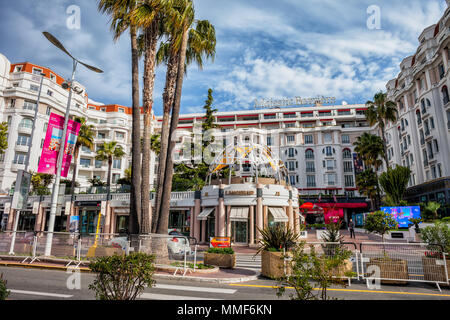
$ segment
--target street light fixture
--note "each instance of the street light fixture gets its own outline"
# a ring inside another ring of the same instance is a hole
[[[48,32],[43,32],[44,36],[55,46],[66,54],[71,58],[72,58],[73,64],[72,76],[70,81],[65,83],[64,87],[69,88],[69,94],[64,123],[62,136],[63,142],[61,145],[60,152],[58,153],[56,178],[53,187],[51,206],[45,250],[45,256],[51,256],[51,251],[55,219],[56,215],[57,203],[59,192],[60,179],[61,179],[62,164],[65,147],[65,140],[67,133],[67,129],[70,111],[72,96],[72,91],[79,92],[74,85],[75,74],[78,63],[84,66],[88,69],[97,73],[103,73],[102,70],[82,62],[72,56],[61,43],[61,42]]]

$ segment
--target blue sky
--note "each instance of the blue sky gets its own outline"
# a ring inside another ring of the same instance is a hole
[[[376,91],[385,89],[386,82],[398,74],[400,60],[415,53],[418,43],[418,37],[424,28],[437,22],[446,8],[445,0],[378,0],[300,0],[194,0],[198,19],[208,19],[215,25],[217,36],[217,55],[215,61],[205,63],[202,72],[195,66],[190,66],[184,85],[182,104],[182,113],[202,112],[208,88],[214,89],[215,107],[221,111],[252,109],[254,100],[263,98],[335,96],[338,102],[365,103]],[[129,39],[126,34],[115,44],[109,31],[108,18],[97,12],[95,0],[0,0],[0,27],[1,33],[0,50],[12,63],[28,61],[51,68],[64,77],[70,77],[71,61],[47,42],[40,32],[46,30],[55,35],[76,56],[107,71],[101,76],[80,68],[76,78],[86,86],[90,99],[107,104],[131,105],[131,73]],[[154,109],[157,116],[162,113],[162,95],[165,79],[165,67],[160,67],[157,71],[154,98],[155,102]],[[72,4],[81,8],[81,30],[71,30],[66,27],[67,9]],[[368,29],[366,21],[369,17],[367,10],[370,5],[377,5],[381,11],[381,30]]]

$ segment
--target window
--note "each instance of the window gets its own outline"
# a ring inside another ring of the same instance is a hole
[[[437,177],[436,167],[434,166],[432,166],[431,169],[432,179],[436,179]]]
[[[284,118],[296,118],[296,114],[294,113],[286,113],[282,116],[284,116]]]
[[[264,117],[264,119],[276,119],[276,114],[265,114]]]
[[[51,113],[51,107],[47,107],[46,111],[46,115],[50,115]]]
[[[316,184],[315,175],[307,175],[307,187],[310,188],[316,187]]]
[[[116,169],[121,169],[122,165],[121,166],[122,160],[120,159],[114,159],[113,162],[113,168]]]
[[[8,126],[10,126],[12,121],[12,116],[8,116],[8,121],[7,119]]]
[[[443,102],[445,106],[450,100],[450,99],[447,86],[444,86],[441,91],[443,96]]]
[[[420,125],[422,123],[420,110],[417,110],[416,112],[417,124]]]
[[[315,171],[315,163],[310,161],[307,161],[306,164],[306,172],[309,173],[314,173]]]
[[[37,75],[41,75],[43,72],[43,70],[42,69],[34,68],[33,69],[33,74]]]
[[[15,106],[16,99],[15,101],[15,99],[11,99],[10,102],[9,106],[7,107],[12,108],[16,107]]]
[[[45,139],[41,139],[40,149],[41,148],[42,149],[44,145]]]
[[[267,146],[272,146],[272,137],[268,136],[267,139]]]
[[[290,176],[290,183],[291,185],[295,185],[296,183],[296,181],[295,176]]]
[[[353,187],[354,185],[354,179],[353,175],[346,175],[344,176],[345,182],[345,187]]]
[[[36,92],[40,91],[39,90],[39,86],[31,84],[30,86],[30,90]]]
[[[435,139],[433,140],[434,144],[434,148],[436,153],[440,152],[439,151],[438,141]]]
[[[117,182],[120,178],[120,174],[113,174],[112,177],[112,182],[113,184],[117,184]]]
[[[91,166],[91,160],[89,159],[84,158],[80,158],[80,165],[85,168],[87,168]]]
[[[350,143],[350,139],[349,135],[342,135],[342,143],[344,144],[348,144]]]
[[[32,119],[27,118],[23,118],[20,123],[19,126],[21,128],[29,128],[31,129],[33,125],[33,123]]]
[[[100,108],[100,111],[105,112],[106,112],[106,108]]]
[[[439,72],[440,79],[443,79],[445,75],[445,68],[443,64],[440,64],[438,68]]]
[[[286,123],[285,126],[287,128],[295,128],[296,127],[296,123]]]
[[[326,174],[324,175],[325,183],[326,184],[330,186],[334,186],[336,183],[336,175],[334,174]]]
[[[295,153],[295,149],[291,148],[289,148],[288,151],[288,155],[291,159],[292,158],[294,157],[296,152]]]
[[[103,165],[103,161],[97,160],[95,160],[95,168],[97,168],[97,169],[102,167]]]
[[[413,165],[414,163],[414,159],[413,154],[410,154],[410,164]]]
[[[82,151],[86,153],[91,153],[91,149],[89,147],[83,146],[82,147]]]
[[[344,166],[344,172],[349,173],[349,172],[353,172],[353,166],[352,162],[348,161],[344,161],[346,162],[343,162]]]
[[[45,123],[43,128],[43,132],[46,132],[48,127],[48,123]]]
[[[49,96],[53,96],[53,91],[49,90],[47,92],[48,97]]]
[[[31,138],[30,136],[20,135],[19,134],[18,139],[16,144],[22,146],[30,146]]]
[[[314,151],[310,149],[308,149],[305,153],[305,158],[308,159],[314,159]]]
[[[124,140],[125,136],[125,134],[121,132],[116,132],[116,139],[119,140]]]
[[[335,169],[334,162],[333,160],[326,160],[326,164],[327,170],[329,170],[330,171]]]
[[[305,144],[311,144],[315,143],[313,141],[313,135],[306,135],[304,136],[305,140]]]
[[[20,153],[16,153],[14,157],[13,163],[16,164],[22,165],[26,163],[26,161],[27,155],[25,154]]]
[[[332,141],[332,137],[331,133],[325,133],[324,136],[324,143],[331,143]]]
[[[327,154],[325,155],[328,156],[332,156],[333,152],[332,154],[332,150],[335,150],[333,149],[330,147],[325,147],[327,148],[323,149],[323,153]]]
[[[434,119],[433,117],[430,117],[430,123],[431,129],[434,129],[435,128]]]
[[[98,132],[98,139],[105,139],[106,138],[106,134],[104,133],[102,133]]]
[[[442,168],[440,162],[437,166],[438,172],[438,176],[439,178],[442,177]]]
[[[36,110],[37,106],[37,103],[35,102],[29,101],[25,101],[23,109],[28,110],[32,110],[32,111]]]
[[[287,142],[290,143],[294,143],[295,141],[295,136],[291,135],[287,136]]]
[[[347,149],[346,148],[343,152],[343,158],[346,159],[351,159],[352,157],[352,155],[351,150]]]
[[[50,79],[55,82],[56,82],[56,76],[54,74],[50,74]]]

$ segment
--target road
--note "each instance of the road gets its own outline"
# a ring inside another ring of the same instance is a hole
[[[8,282],[7,287],[11,292],[10,299],[15,300],[91,300],[95,299],[94,293],[87,288],[94,279],[94,274],[80,273],[81,289],[68,289],[67,282],[71,274],[61,271],[5,267],[0,267],[0,272]],[[278,284],[274,281],[262,279],[254,281],[232,284],[219,284],[205,283],[177,280],[157,280],[156,287],[146,289],[140,299],[164,300],[278,300],[273,286]],[[385,285],[379,290],[369,290],[363,283],[353,283],[350,287],[330,289],[330,296],[338,299],[353,300],[416,300],[420,299],[435,300],[450,300],[450,290],[442,288],[442,293],[434,286],[427,284],[410,284],[406,286],[389,286]],[[295,292],[289,288],[282,299],[289,300],[289,294]]]

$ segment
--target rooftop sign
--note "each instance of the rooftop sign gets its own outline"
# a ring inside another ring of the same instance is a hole
[[[254,109],[262,108],[268,108],[268,109],[272,108],[292,106],[302,106],[322,104],[333,104],[337,101],[335,97],[326,97],[321,96],[314,98],[304,98],[298,97],[292,98],[272,99],[274,98],[266,99],[259,99],[261,100],[255,99]]]

